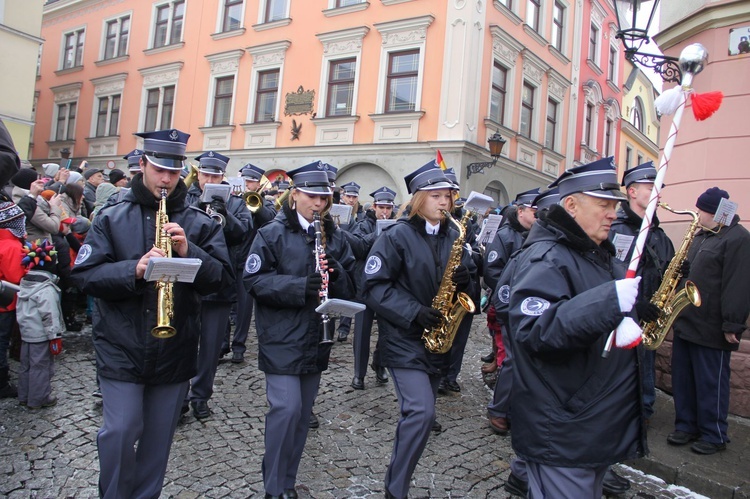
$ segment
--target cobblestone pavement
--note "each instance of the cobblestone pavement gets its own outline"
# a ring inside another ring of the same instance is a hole
[[[101,402],[91,396],[95,388],[94,356],[89,337],[90,325],[81,333],[67,333],[64,352],[58,359],[53,389],[59,400],[57,406],[33,412],[8,399],[0,400],[0,496],[12,498],[97,497],[98,470],[96,436],[101,420]],[[324,375],[314,411],[322,422],[319,429],[311,430],[298,476],[297,490],[301,498],[383,498],[383,479],[390,454],[397,417],[397,400],[391,384],[377,386],[371,371],[365,381],[366,391],[355,391],[349,386],[353,367],[351,342],[335,344],[329,369]],[[251,332],[244,364],[223,363],[219,365],[211,407],[213,415],[202,422],[187,414],[176,432],[162,496],[184,499],[202,497],[262,497],[261,460],[263,452],[263,420],[266,406],[264,377],[257,367],[254,331]],[[452,396],[440,396],[437,403],[438,418],[445,431],[432,436],[415,472],[410,497],[434,497],[509,498],[503,487],[512,453],[509,437],[497,437],[488,429],[485,408],[490,392],[479,375],[480,359],[488,347],[484,317],[476,318],[459,381],[463,391]],[[624,498],[676,498],[697,496],[686,489],[668,486],[664,482],[623,466],[618,470],[633,481],[633,488]],[[13,379],[19,363],[11,361]]]

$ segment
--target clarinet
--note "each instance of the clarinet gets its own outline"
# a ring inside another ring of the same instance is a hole
[[[328,290],[329,274],[327,270],[323,270],[321,262],[324,256],[325,250],[322,240],[322,232],[319,212],[313,212],[313,225],[315,233],[315,243],[314,252],[316,263],[315,271],[320,273],[322,278],[322,285],[319,293],[321,305],[328,300]],[[322,337],[320,344],[334,344],[332,331],[331,330],[333,325],[327,313],[321,314]]]

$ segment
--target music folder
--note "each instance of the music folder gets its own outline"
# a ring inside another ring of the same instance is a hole
[[[360,303],[334,298],[325,301],[318,306],[315,310],[319,313],[331,316],[354,317],[356,314],[365,310],[365,305]]]
[[[143,278],[147,281],[172,282],[177,282],[192,283],[202,263],[201,259],[195,258],[181,258],[151,257],[148,262],[147,268]]]
[[[215,196],[219,196],[226,202],[231,194],[232,186],[228,184],[205,184],[203,190],[200,200],[202,202],[211,202],[214,195]]]

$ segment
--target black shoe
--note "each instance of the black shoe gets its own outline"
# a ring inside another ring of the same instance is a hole
[[[344,342],[347,340],[349,332],[347,331],[339,330],[337,340],[340,342]]]
[[[189,404],[187,401],[183,401],[183,405],[182,403],[180,414],[181,416],[188,413],[190,409],[189,408]]]
[[[264,497],[266,499],[283,499],[283,494],[281,495],[274,495],[267,493],[266,493]]]
[[[210,409],[208,408],[207,401],[198,400],[190,402],[192,407],[194,416],[198,419],[204,419],[210,417],[211,413]]]
[[[312,412],[309,423],[309,428],[314,429],[319,428],[320,424],[318,419],[316,415]]]
[[[386,487],[385,492],[385,499],[396,499],[395,496],[388,491]]]
[[[92,397],[101,399],[102,398],[102,394],[100,389],[96,389],[92,394]]]
[[[16,398],[18,395],[17,387],[7,381],[0,389],[0,398]]]
[[[298,495],[295,489],[285,489],[282,495],[282,499],[298,499]]]
[[[480,360],[484,363],[490,363],[494,361],[495,359],[495,354],[494,352],[490,352],[490,353],[480,358]]]
[[[220,358],[224,357],[225,356],[231,352],[232,351],[228,348],[222,348],[220,351]]]
[[[630,481],[625,478],[618,475],[610,468],[605,474],[602,485],[603,491],[605,495],[619,495],[629,490],[631,486]]]
[[[460,385],[455,381],[447,380],[445,383],[445,387],[448,391],[455,392],[460,392],[461,390]]]
[[[710,455],[715,453],[726,449],[726,443],[714,443],[708,442],[701,440],[699,440],[691,445],[691,450],[695,453],[703,455]]]
[[[504,487],[506,491],[512,495],[526,497],[528,492],[528,483],[522,480],[516,475],[511,472],[508,478],[505,483]]]
[[[438,433],[442,432],[442,426],[436,419],[433,423],[431,430],[434,433]]]
[[[231,362],[236,364],[243,363],[244,361],[244,357],[243,353],[239,352],[234,352],[232,356]]]
[[[379,366],[373,363],[371,366],[375,373],[377,384],[384,384],[388,382],[388,377],[387,372],[385,367]]]
[[[359,378],[355,376],[352,380],[351,385],[352,388],[356,390],[364,390],[365,386],[362,378]]]
[[[676,431],[669,434],[667,438],[667,442],[672,445],[684,445],[696,440],[701,436],[696,433],[691,433],[680,431]]]
[[[447,390],[446,381],[444,378],[440,380],[437,391],[439,395],[447,395]]]

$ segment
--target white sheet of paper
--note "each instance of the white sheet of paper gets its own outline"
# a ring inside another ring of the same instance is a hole
[[[719,204],[715,215],[713,219],[716,223],[720,224],[725,226],[730,224],[734,217],[736,213],[738,208],[738,204],[725,198],[722,198]]]
[[[613,239],[613,244],[615,248],[616,254],[616,258],[624,262],[628,255],[628,253],[635,238],[635,236],[620,234],[622,233],[616,233]]]
[[[495,204],[494,199],[489,196],[472,191],[469,195],[464,205],[464,209],[475,212],[482,215]]]
[[[501,224],[503,216],[495,214],[490,214],[485,220],[485,222],[479,235],[477,240],[479,244],[486,246],[488,244],[494,239],[495,235]]]
[[[316,308],[316,312],[323,314],[324,313],[330,316],[348,317],[352,317],[358,313],[365,310],[365,305],[360,303],[334,298],[333,299],[329,299],[322,303]]]
[[[202,263],[200,259],[194,258],[177,258],[153,257],[149,259],[147,268],[144,277],[148,281],[157,281],[180,282],[192,283]]]
[[[245,185],[243,177],[227,177],[227,181],[231,187],[231,191],[236,194],[242,194],[245,190]]]
[[[393,219],[380,219],[376,220],[376,235],[379,236],[384,228],[396,223],[397,220]]]
[[[339,204],[335,204],[331,206],[330,213],[332,218],[338,225],[343,224],[348,224],[351,218],[352,206]]]
[[[203,193],[201,197],[201,202],[210,202],[214,196],[218,196],[222,198],[226,202],[229,198],[232,188],[232,186],[228,184],[205,184],[203,189]]]

